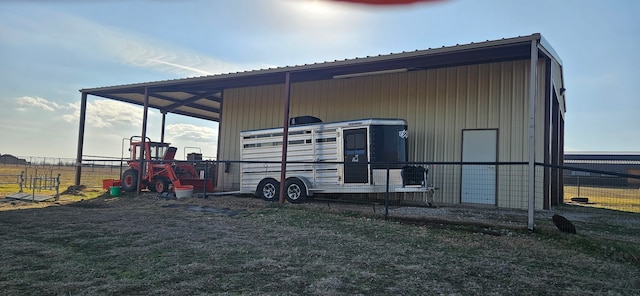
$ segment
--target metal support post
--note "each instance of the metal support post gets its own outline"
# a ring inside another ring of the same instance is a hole
[[[388,218],[389,197],[389,187],[390,175],[390,171],[389,164],[387,164],[386,173],[386,181],[385,200],[385,220],[389,219]]]
[[[286,175],[286,165],[288,142],[288,137],[290,102],[290,72],[286,72],[285,79],[285,94],[284,115],[283,134],[283,138],[281,158],[281,168],[279,198],[279,203],[282,204],[284,203]]]
[[[148,107],[149,101],[148,88],[145,88],[144,97],[144,108],[143,115],[142,132],[140,152],[139,157],[140,157],[139,162],[139,167],[140,169],[138,173],[137,180],[137,187],[136,191],[137,195],[141,195],[142,181],[142,177],[145,172],[145,159],[144,159],[146,151],[146,131],[147,127]]]
[[[83,150],[84,134],[86,114],[87,97],[87,93],[82,93],[81,99],[80,114],[79,126],[78,139],[77,153],[76,158],[76,164],[75,182],[74,186],[79,186],[81,181],[82,159]]]
[[[24,171],[22,171],[20,175],[19,189],[19,193],[22,193],[23,191],[23,184],[25,180],[24,177]]]
[[[534,220],[535,198],[535,117],[536,113],[535,113],[537,90],[537,73],[538,51],[538,40],[532,40],[531,43],[530,69],[529,94],[529,126],[528,133],[529,155],[528,168],[529,166],[528,195],[528,229],[532,231],[534,230]]]
[[[59,201],[59,196],[60,196],[59,192],[60,180],[60,174],[58,174],[55,181],[56,186],[55,187],[56,190],[55,201]]]

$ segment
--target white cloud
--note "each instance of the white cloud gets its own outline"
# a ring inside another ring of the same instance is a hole
[[[49,111],[54,111],[61,108],[61,106],[54,102],[46,100],[46,99],[38,97],[31,97],[25,96],[16,99],[18,105],[23,106],[35,107],[38,108]],[[25,108],[18,108],[19,112],[25,110]]]
[[[111,127],[121,125],[136,126],[140,126],[143,116],[143,108],[138,106],[113,100],[103,99],[92,101],[87,101],[86,124],[94,127],[101,128]],[[19,111],[29,111],[34,108],[49,111],[55,111],[62,114],[59,118],[67,122],[74,123],[79,122],[80,108],[80,102],[73,103],[61,104],[39,97],[25,97],[16,98],[16,103],[21,107],[15,108]],[[153,110],[150,110],[150,114],[153,114]]]
[[[179,149],[179,155],[181,158],[183,153],[198,152],[202,153],[205,158],[210,158],[215,157],[217,149],[217,140],[218,132],[216,128],[191,124],[178,123],[180,124],[171,124],[167,125],[165,130],[166,136],[166,141]]]
[[[143,108],[138,106],[113,100],[102,99],[91,102],[87,101],[86,124],[100,128],[103,128],[122,125],[135,126],[140,126],[143,116]],[[72,112],[61,116],[63,120],[74,123],[79,122],[80,108],[80,103],[67,104],[67,108]]]
[[[175,140],[196,142],[209,143],[213,143],[217,138],[217,130],[213,128],[205,126],[199,126],[191,124],[182,124],[171,124],[166,126],[165,130],[167,137],[175,141]]]

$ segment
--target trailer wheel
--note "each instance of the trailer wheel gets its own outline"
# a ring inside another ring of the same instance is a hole
[[[136,190],[137,189],[137,185],[138,171],[134,169],[128,169],[122,174],[121,181],[121,185],[124,191],[131,192]]]
[[[264,200],[269,201],[276,201],[279,197],[279,189],[280,185],[279,182],[274,179],[265,179],[260,182],[257,188],[256,192],[256,196]]]
[[[165,178],[156,178],[155,180],[154,187],[154,191],[160,193],[167,192],[169,187],[170,182],[171,183],[169,179]]]
[[[286,191],[286,197],[289,202],[294,203],[303,203],[307,196],[306,192],[306,188],[303,182],[297,178],[293,178],[286,181],[285,189]]]

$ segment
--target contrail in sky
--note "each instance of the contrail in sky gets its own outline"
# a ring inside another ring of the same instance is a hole
[[[212,73],[206,71],[191,67],[168,62],[155,59],[149,59],[149,61],[153,62],[167,65],[182,69],[187,70],[194,72],[200,73],[206,75],[212,75]]]

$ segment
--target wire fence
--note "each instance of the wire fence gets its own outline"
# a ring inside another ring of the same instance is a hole
[[[323,203],[348,202],[371,204],[374,212],[387,214],[393,218],[412,218],[439,222],[486,225],[490,227],[525,227],[532,219],[535,227],[556,228],[553,215],[560,215],[573,222],[578,230],[584,233],[603,229],[603,225],[610,225],[624,233],[636,233],[633,239],[640,240],[640,186],[640,175],[565,166],[554,166],[537,163],[534,167],[533,193],[534,201],[530,201],[530,168],[528,163],[505,163],[420,162],[387,164],[366,163],[350,164],[342,162],[287,162],[287,178],[299,176],[309,188],[310,200]],[[218,181],[231,188],[240,188],[240,192],[260,196],[267,186],[262,182],[267,179],[279,180],[281,162],[257,162],[225,161]],[[403,171],[407,167],[424,167],[427,175],[424,185],[434,191],[407,188],[402,182]],[[529,208],[533,205],[533,219],[529,216]]]
[[[420,162],[400,163],[287,162],[287,175],[290,182],[297,176],[303,181],[297,185],[307,194],[306,201],[331,204],[336,203],[355,203],[368,204],[375,213],[394,218],[422,219],[455,223],[475,223],[497,227],[522,227],[528,224],[529,194],[529,163],[503,163]],[[578,230],[587,233],[602,229],[606,224],[625,233],[640,233],[640,175],[621,172],[598,170],[596,165],[592,168],[536,164],[534,172],[534,207],[536,227],[553,227],[552,215],[560,215],[571,221]],[[267,178],[280,179],[280,162],[262,162],[224,161],[207,162],[207,170],[199,177],[212,178],[217,190],[229,190],[235,193],[260,196],[270,188],[262,183]],[[1,163],[0,187],[19,183],[21,173],[26,179],[37,170],[40,175],[54,176],[60,174],[61,188],[73,185],[76,171],[75,163],[53,158],[37,158],[44,164],[36,165],[29,163]],[[94,189],[104,188],[104,180],[119,180],[123,171],[130,168],[123,159],[88,159],[83,161],[81,184]],[[556,190],[549,190],[550,176],[561,173],[562,177]],[[623,238],[640,240],[638,235],[628,236]],[[278,193],[280,183],[276,182],[273,190]],[[193,161],[193,165],[202,165],[202,161]],[[620,238],[616,234],[611,234],[609,238]]]
[[[640,176],[638,175],[609,171],[598,170],[596,165],[594,168],[582,168],[563,166],[564,174],[564,186],[565,192],[563,204],[584,207],[601,208],[629,212],[640,213]]]

